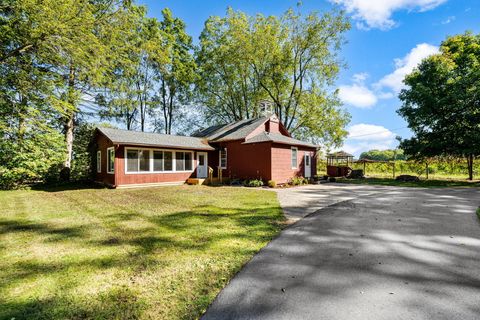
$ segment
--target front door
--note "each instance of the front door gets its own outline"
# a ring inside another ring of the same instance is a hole
[[[208,174],[208,156],[206,152],[198,152],[197,155],[198,159],[197,168],[197,178],[207,178]]]
[[[304,166],[305,170],[304,175],[305,178],[310,178],[311,176],[311,155],[309,153],[305,153],[304,158]]]

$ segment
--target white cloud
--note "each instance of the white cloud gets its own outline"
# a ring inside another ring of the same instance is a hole
[[[362,73],[354,74],[352,78],[355,83],[362,83],[369,77],[368,73],[364,72]]]
[[[391,17],[394,12],[400,10],[417,10],[421,12],[430,10],[446,2],[448,0],[330,0],[330,2],[336,3],[342,5],[348,13],[352,14],[354,19],[358,20],[357,27],[362,29],[377,28],[384,30],[394,27],[396,22]]]
[[[374,93],[363,84],[354,84],[350,85],[343,85],[339,87],[339,97],[344,103],[355,107],[362,108],[369,108],[376,104],[378,100]]]
[[[354,83],[351,85],[343,85],[339,86],[339,97],[342,102],[349,105],[359,108],[369,108],[376,104],[378,100],[376,96],[364,83],[368,77],[368,73],[360,73],[353,75],[352,80]]]
[[[382,126],[369,124],[360,123],[349,127],[348,131],[349,133],[347,138],[351,140],[359,140],[370,141],[374,140],[376,141],[380,140],[393,139],[396,135],[388,129]]]
[[[344,151],[354,154],[357,158],[362,152],[374,149],[382,150],[394,148],[396,145],[395,135],[392,131],[382,126],[378,125],[359,123],[348,128],[349,134],[343,147]]]
[[[448,17],[440,23],[444,25],[447,24],[448,24],[456,20],[456,17],[454,16],[450,16]]]
[[[395,65],[396,69],[391,73],[383,77],[375,86],[378,89],[385,87],[390,89],[397,93],[404,87],[403,81],[406,75],[412,72],[415,67],[425,58],[431,55],[438,53],[439,48],[435,46],[425,43],[421,43],[423,44],[419,44],[414,48],[404,57],[399,59],[395,59]]]

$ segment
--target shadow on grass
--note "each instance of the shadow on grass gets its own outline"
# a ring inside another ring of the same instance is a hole
[[[48,192],[55,192],[68,191],[88,189],[105,189],[106,187],[100,184],[90,181],[86,180],[84,181],[74,181],[70,182],[46,184],[38,184],[31,186],[32,190]]]
[[[220,260],[223,255],[249,257],[257,250],[248,244],[259,245],[271,239],[280,229],[281,212],[278,206],[266,205],[255,209],[237,208],[225,208],[208,205],[200,205],[186,211],[181,211],[163,215],[143,214],[139,211],[127,211],[123,208],[117,208],[120,212],[104,215],[97,213],[95,224],[87,221],[79,225],[60,228],[52,222],[41,223],[23,218],[5,220],[0,218],[0,236],[12,236],[34,242],[38,246],[54,241],[63,242],[68,246],[72,245],[83,253],[71,258],[63,253],[59,257],[46,260],[39,259],[26,253],[21,259],[16,261],[0,272],[0,293],[13,288],[21,288],[34,279],[49,277],[60,282],[53,298],[50,294],[27,299],[19,298],[6,300],[0,297],[0,319],[13,319],[59,318],[80,319],[89,318],[104,319],[111,318],[132,319],[142,317],[144,296],[130,288],[111,283],[111,288],[88,297],[75,295],[75,288],[86,285],[82,280],[84,276],[88,279],[92,271],[99,275],[111,268],[119,269],[133,277],[157,269],[161,266],[170,267],[175,261],[175,255],[191,254],[193,263],[197,256],[210,256]],[[208,298],[195,310],[184,311],[198,315],[211,302]],[[106,256],[97,257],[96,250],[115,248]],[[146,225],[132,230],[125,226],[126,221],[131,226]],[[202,288],[203,296],[215,288]],[[161,300],[155,303],[166,304],[171,302]],[[211,247],[220,243],[220,247],[212,250]],[[89,210],[80,206],[80,211],[84,212]],[[216,279],[216,284],[226,280]],[[98,227],[105,229],[98,234]],[[191,306],[199,303],[192,300]],[[66,284],[60,279],[68,279]],[[14,250],[6,247],[1,250]],[[235,271],[241,266],[236,264]],[[73,250],[72,255],[78,254]]]
[[[4,302],[0,297],[0,305],[12,311],[6,313],[2,319],[139,319],[142,314],[142,303],[137,299],[137,294],[127,287],[120,287],[103,293],[98,295],[95,300],[83,300],[80,298],[56,296],[46,299],[40,299],[22,302]]]

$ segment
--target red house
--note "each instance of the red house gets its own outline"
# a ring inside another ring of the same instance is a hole
[[[97,128],[92,147],[96,151],[95,172],[95,181],[114,187],[184,183],[188,178],[208,178],[209,167],[213,169],[213,176],[217,178],[221,170],[222,177],[233,179],[252,179],[273,180],[279,184],[286,183],[294,176],[312,177],[316,171],[316,154],[317,146],[292,138],[276,116],[263,116],[263,117],[238,121],[230,124],[213,126],[197,132],[190,137],[104,128]]]

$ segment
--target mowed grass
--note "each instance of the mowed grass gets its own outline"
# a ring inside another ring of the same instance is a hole
[[[369,177],[362,179],[345,179],[341,178],[336,181],[340,183],[356,184],[379,185],[410,187],[434,188],[451,187],[480,187],[480,181],[456,180],[439,180],[435,179],[421,180],[417,182],[407,182],[397,181],[391,178],[370,178]]]
[[[179,186],[142,189],[115,190],[103,189],[24,191],[0,191],[0,319],[197,319],[234,274],[261,248],[279,232],[283,224],[283,217],[274,192],[228,187]]]

